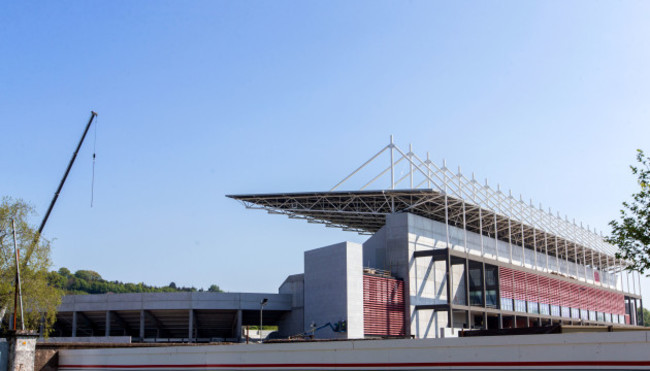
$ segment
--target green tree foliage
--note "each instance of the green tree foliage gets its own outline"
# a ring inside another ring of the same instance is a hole
[[[57,271],[50,271],[47,277],[49,284],[63,291],[67,294],[94,294],[117,293],[138,293],[161,292],[192,292],[201,291],[202,289],[197,290],[195,287],[178,287],[173,282],[168,286],[159,287],[151,286],[141,283],[124,283],[120,281],[108,281],[102,278],[100,274],[94,271],[88,270],[78,270],[73,274],[66,268],[61,268]],[[222,292],[217,285],[211,285],[220,290],[212,292]]]
[[[89,270],[79,270],[73,275],[78,278],[87,281],[91,282],[94,281],[98,281],[102,280],[102,278],[97,272]]]
[[[55,287],[48,284],[48,269],[51,265],[49,242],[41,238],[34,244],[37,231],[29,225],[27,219],[34,214],[33,208],[22,200],[15,200],[5,196],[0,203],[0,317],[4,318],[6,313],[13,312],[14,304],[14,284],[16,271],[12,225],[12,219],[15,220],[17,245],[20,257],[27,257],[26,261],[21,261],[21,274],[25,329],[39,330],[40,323],[44,318],[44,328],[48,331],[56,320],[56,308],[60,304],[62,292]],[[18,314],[20,324],[20,308]]]
[[[647,309],[643,308],[643,322],[645,327],[650,327],[650,311]]]
[[[612,228],[612,235],[606,240],[619,247],[619,251],[616,255],[618,259],[623,259],[631,264],[626,269],[634,270],[644,273],[650,269],[650,158],[647,157],[642,150],[638,150],[636,158],[638,163],[637,166],[630,166],[633,174],[637,176],[640,188],[639,192],[632,195],[632,201],[628,202],[623,202],[623,208],[620,212],[620,220],[613,220],[609,224]]]

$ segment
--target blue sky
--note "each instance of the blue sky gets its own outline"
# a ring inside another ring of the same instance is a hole
[[[229,291],[275,291],[287,275],[302,271],[302,251],[345,240],[362,242],[365,237],[243,208],[225,194],[327,190],[386,144],[391,133],[404,149],[411,142],[416,151],[483,178],[608,233],[608,221],[617,217],[620,205],[637,187],[629,169],[638,147],[650,151],[650,22],[650,3],[638,1],[526,1],[460,2],[388,1],[231,1],[179,2],[126,1],[3,2],[0,6],[0,99],[0,194],[30,201],[40,214],[33,222],[39,224],[92,109],[98,112],[94,208],[90,206],[94,128],[83,148],[44,233],[53,243],[54,266],[95,270],[108,279],[163,285],[172,282],[206,288],[214,282]]]

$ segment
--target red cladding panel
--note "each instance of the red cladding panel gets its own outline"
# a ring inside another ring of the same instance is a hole
[[[500,297],[548,304],[616,314],[625,314],[624,295],[580,284],[567,282],[563,280],[527,273],[504,267],[499,267],[499,281]]]
[[[364,289],[364,331],[365,335],[379,336],[405,336],[405,314],[404,285],[403,281],[391,278],[363,275]]]
[[[539,286],[538,280],[538,276],[533,274],[527,273],[525,276],[526,287],[525,288],[525,300],[529,302],[539,302],[538,288]]]
[[[514,299],[513,282],[514,277],[513,274],[513,270],[508,268],[499,267],[499,286],[500,294],[501,298]]]

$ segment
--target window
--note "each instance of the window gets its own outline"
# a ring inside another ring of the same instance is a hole
[[[515,304],[515,311],[520,312],[526,312],[526,302],[523,300],[514,300]]]
[[[561,316],[566,318],[570,318],[571,317],[570,308],[568,307],[563,307],[565,306],[561,307]]]
[[[550,315],[549,305],[547,304],[541,303],[539,309],[540,307],[539,313],[545,315]]]
[[[513,300],[508,298],[501,298],[501,309],[504,310],[512,311],[514,310],[513,305]]]

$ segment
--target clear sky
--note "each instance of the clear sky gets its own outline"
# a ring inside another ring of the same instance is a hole
[[[25,199],[40,213],[33,223],[39,224],[92,110],[98,111],[94,203],[90,208],[94,128],[82,149],[43,234],[53,241],[54,268],[93,269],[107,279],[162,285],[172,282],[206,288],[214,282],[227,291],[274,292],[287,275],[302,272],[302,251],[346,240],[364,242],[364,236],[246,209],[225,194],[327,190],[384,146],[392,133],[397,144],[448,162],[489,181],[608,233],[608,221],[617,217],[621,202],[638,188],[629,170],[637,148],[650,149],[650,1],[453,1],[194,1],[69,1],[17,2],[0,3],[0,194]]]

